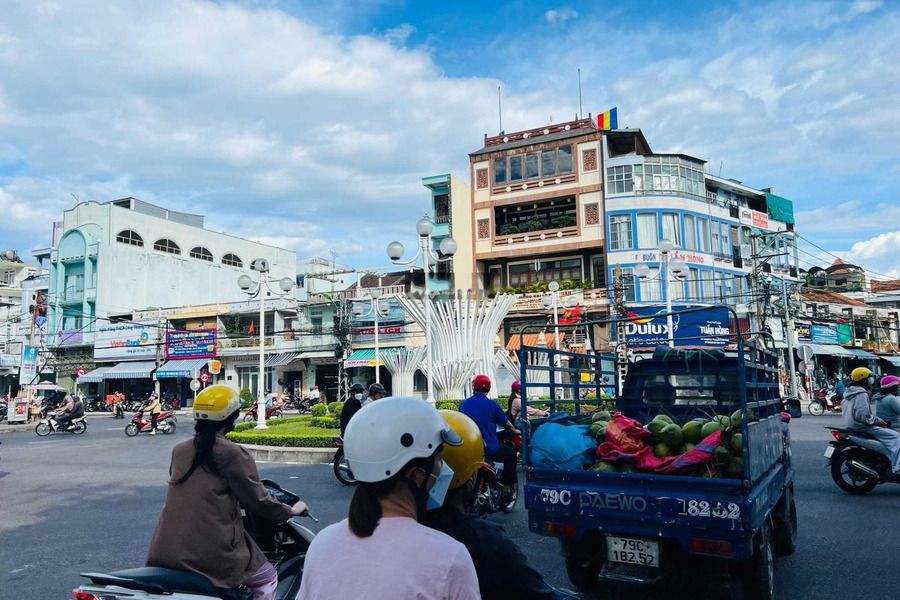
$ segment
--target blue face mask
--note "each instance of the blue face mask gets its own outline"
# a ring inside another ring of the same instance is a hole
[[[441,470],[437,476],[430,474],[430,476],[435,477],[436,480],[434,485],[429,492],[426,507],[427,510],[433,510],[442,507],[447,492],[452,481],[454,473],[444,461]]]

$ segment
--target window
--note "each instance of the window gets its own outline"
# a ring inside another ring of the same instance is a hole
[[[700,269],[690,266],[688,278],[689,300],[694,301],[702,301],[700,274]]]
[[[577,225],[577,216],[575,196],[569,195],[538,201],[534,201],[513,205],[495,207],[494,212],[495,235],[504,236],[546,230],[573,227]]]
[[[569,174],[574,173],[574,165],[573,146],[568,145],[562,147],[524,154],[517,154],[504,158],[497,158],[493,160],[494,176],[494,185],[498,186],[513,182],[551,177],[561,174]]]
[[[626,268],[622,268],[624,293],[624,298],[626,302],[633,302],[636,300],[635,285],[636,276],[634,274],[634,269],[630,267]]]
[[[708,253],[713,251],[711,247],[710,235],[709,220],[706,218],[699,218],[698,222],[699,228],[699,251]]]
[[[633,192],[632,170],[632,165],[625,165],[623,166],[610,167],[607,169],[608,189],[608,194],[621,194]]]
[[[716,301],[722,303],[726,302],[726,290],[724,277],[726,276],[722,273],[714,273],[714,281],[715,295]]]
[[[635,165],[634,170],[634,188],[638,191],[660,194],[677,194],[681,193],[699,197],[706,198],[704,179],[704,163],[684,157],[662,155],[645,157],[643,165]]]
[[[596,288],[606,288],[607,276],[607,271],[605,257],[601,256],[592,257],[592,270],[593,286]]]
[[[663,213],[663,239],[671,240],[674,244],[676,248],[682,248],[679,221],[679,215],[675,213]]]
[[[541,261],[537,262],[538,270],[535,270],[535,263],[532,262],[512,265],[509,266],[509,277],[510,285],[514,287],[522,286],[540,282],[545,283],[567,279],[577,281],[582,280],[581,259],[571,259],[548,261]]]
[[[662,288],[660,276],[660,269],[657,267],[650,267],[648,277],[640,281],[641,289],[641,301],[645,302],[652,301],[659,301],[663,300],[662,292]]]
[[[707,270],[703,270],[701,273],[703,300],[707,302],[714,302],[715,298],[714,296],[713,273]]]
[[[523,155],[517,155],[509,157],[509,181],[519,181],[524,178],[523,161]]]
[[[169,239],[164,238],[156,241],[153,245],[153,249],[157,251],[178,255],[180,255],[181,251],[178,245],[173,241]]]
[[[493,163],[494,169],[495,185],[505,184],[507,180],[507,163],[505,158],[500,159],[494,159]]]
[[[544,177],[555,175],[557,173],[556,162],[556,152],[543,152],[541,155],[541,168]]]
[[[213,262],[213,256],[211,252],[207,249],[199,246],[192,249],[189,254],[190,257],[210,262]]]
[[[743,275],[735,275],[733,284],[734,294],[734,298],[732,303],[739,303],[744,301],[743,282]]]
[[[632,228],[631,215],[615,215],[610,217],[610,227],[609,246],[610,250],[623,250],[632,249],[633,245]]]
[[[228,266],[238,267],[242,267],[243,265],[241,258],[235,254],[231,253],[226,253],[222,258],[222,264]]]
[[[638,242],[638,248],[649,248],[656,249],[659,242],[657,213],[638,213],[637,218]]]
[[[144,246],[143,238],[138,234],[132,230],[125,230],[118,233],[115,240],[120,243],[141,247]]]
[[[450,223],[450,207],[449,194],[438,194],[434,196],[434,220],[435,224]]]
[[[530,153],[526,155],[526,166],[525,170],[527,179],[532,179],[540,177],[540,153]]]
[[[679,301],[684,300],[684,290],[685,284],[683,278],[679,278],[669,275],[668,290],[667,288],[668,297],[673,301]]]
[[[574,172],[574,164],[572,150],[572,146],[563,146],[558,149],[558,174],[568,174]]]
[[[692,250],[697,250],[698,248],[696,218],[694,215],[684,214],[684,227],[685,249]]]

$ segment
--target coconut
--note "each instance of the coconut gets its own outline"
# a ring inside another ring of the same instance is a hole
[[[734,477],[741,477],[743,474],[743,468],[744,466],[742,458],[732,457],[725,469],[728,475]]]
[[[606,472],[613,473],[618,471],[615,464],[609,461],[600,461],[591,467],[590,470],[596,472]]]
[[[732,424],[731,417],[722,415],[716,415],[713,419],[721,424],[723,428],[731,427]]]
[[[737,429],[741,428],[742,422],[742,416],[741,411],[742,410],[738,409],[731,415],[730,419],[730,423],[732,427]]]
[[[664,414],[659,414],[654,417],[654,420],[660,420],[664,421],[669,424],[673,424],[674,422],[672,418]]]
[[[736,432],[732,437],[729,443],[729,449],[732,454],[736,457],[742,457],[743,453],[742,434]]]
[[[660,440],[667,445],[673,448],[681,447],[684,437],[681,429],[682,428],[675,424],[669,424],[662,429],[658,434]]]
[[[715,462],[720,465],[727,465],[731,461],[732,457],[727,448],[723,446],[720,446],[715,449],[714,456]]]
[[[626,473],[637,473],[638,471],[636,467],[633,463],[624,462],[619,465],[619,472]]]
[[[661,431],[670,424],[662,420],[653,420],[645,426],[654,436],[658,436]]]
[[[702,426],[701,432],[701,439],[704,439],[718,431],[724,431],[724,426],[720,423],[716,421],[711,421]]]
[[[686,423],[682,429],[683,436],[685,441],[694,444],[699,443],[702,439],[702,428],[706,421],[699,421],[695,420]]]
[[[663,458],[676,455],[671,447],[664,443],[660,443],[653,447],[653,453],[656,458]]]
[[[605,439],[607,424],[605,421],[597,421],[599,422],[592,423],[589,429],[589,435],[599,441],[604,441]]]
[[[682,451],[683,449],[682,454],[689,452],[695,448],[696,444],[688,442],[686,442],[683,446]]]
[[[609,411],[598,411],[594,412],[591,418],[592,422],[603,421],[608,422],[613,417]]]

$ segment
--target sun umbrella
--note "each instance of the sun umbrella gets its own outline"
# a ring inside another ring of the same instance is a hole
[[[66,389],[51,382],[44,381],[32,387],[32,389],[36,390],[57,391],[64,391]]]

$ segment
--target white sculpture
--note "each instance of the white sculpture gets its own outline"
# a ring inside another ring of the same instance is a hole
[[[425,346],[411,348],[407,347],[379,353],[381,360],[392,376],[391,396],[412,396],[414,392],[414,373],[419,368],[425,356]]]

